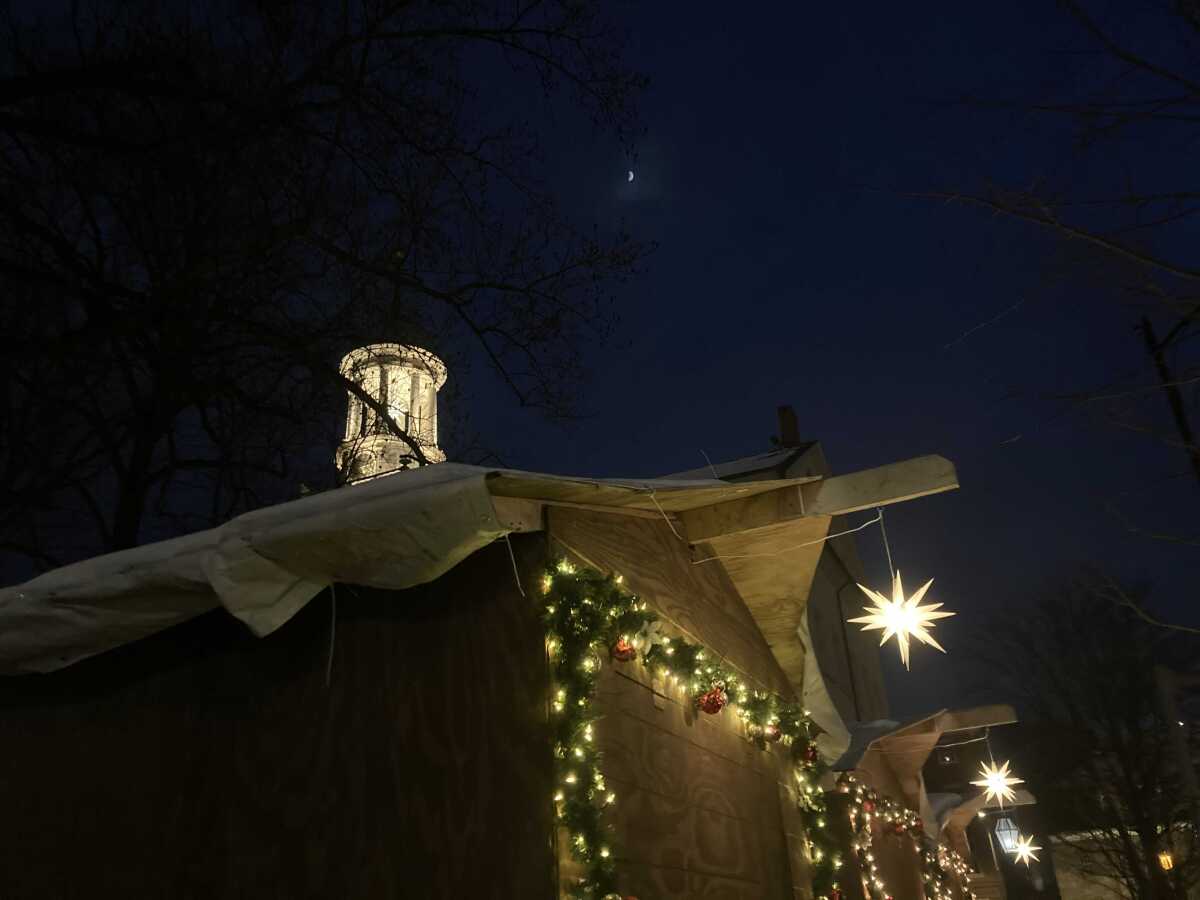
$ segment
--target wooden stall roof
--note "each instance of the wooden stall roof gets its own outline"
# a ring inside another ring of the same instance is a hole
[[[663,512],[675,513],[699,509],[734,500],[745,499],[763,494],[775,495],[781,490],[818,480],[818,476],[732,484],[714,480],[688,481],[677,479],[623,480],[619,479],[590,479],[508,471],[491,473],[488,477],[488,487],[493,496],[529,499],[543,504],[646,512],[662,519]]]
[[[939,822],[925,789],[922,770],[930,754],[944,736],[952,733],[1015,723],[1017,719],[1014,709],[1006,704],[995,704],[960,710],[944,710],[904,723],[869,723],[861,729],[866,740],[853,741],[847,753],[833,764],[835,769],[844,770],[856,769],[866,773],[873,784],[886,786],[899,791],[899,798],[908,806],[921,812],[927,830],[934,837],[945,820]],[[959,808],[967,818],[981,807],[973,798]]]
[[[927,456],[840,476],[825,475],[823,459],[806,463],[806,455],[819,454],[819,444],[778,450],[715,467],[715,473],[737,481],[692,481],[705,470],[696,470],[649,482],[588,481],[509,473],[494,474],[488,481],[500,518],[518,530],[540,527],[544,510],[562,507],[664,521],[677,542],[686,546],[695,567],[722,569],[748,609],[780,669],[795,689],[804,681],[805,649],[798,632],[819,560],[834,517],[957,488],[955,467],[942,456]],[[609,553],[606,565],[620,570],[620,561]],[[780,472],[805,472],[781,479]]]
[[[566,507],[654,520],[668,529],[699,565],[723,565],[791,682],[802,682],[802,650],[795,632],[796,606],[804,603],[815,557],[795,549],[824,537],[831,517],[957,487],[954,467],[942,457],[929,456],[848,475],[825,477],[816,474],[732,483],[713,479],[597,479],[484,468],[447,463],[392,475],[243,514],[218,528],[69,565],[0,592],[0,673],[51,671],[223,606],[259,636],[273,632],[331,583],[340,582],[400,590],[435,579],[479,549],[512,532],[542,530],[547,508]]]

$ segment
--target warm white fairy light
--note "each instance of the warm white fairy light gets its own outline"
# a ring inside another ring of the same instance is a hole
[[[594,634],[584,630],[584,619],[616,621],[609,593],[602,591],[589,598],[575,594],[578,609],[561,601],[546,607],[547,616],[557,617],[546,644],[552,660],[569,652],[579,653],[572,662],[588,676],[583,697],[557,683],[550,697],[553,712],[571,718],[575,706],[586,709],[591,703],[592,679],[610,657],[624,663],[635,660],[664,683],[675,684],[706,712],[718,712],[725,706],[741,720],[746,734],[764,749],[767,741],[786,747],[804,741],[794,753],[797,800],[808,813],[806,843],[808,859],[825,870],[826,883],[816,900],[840,900],[842,889],[833,873],[844,871],[845,862],[829,832],[824,788],[818,777],[823,771],[811,740],[811,711],[789,709],[785,717],[776,712],[783,700],[753,689],[742,677],[711,661],[712,654],[681,637],[665,635],[656,620],[614,636],[611,626],[593,625]],[[958,874],[962,888],[961,900],[976,900],[965,884],[966,864],[954,854],[949,865],[927,847],[918,815],[852,781],[838,783],[837,791],[854,794],[849,811],[853,854],[859,861],[865,900],[892,900],[877,855],[873,851],[872,822],[886,822],[890,830],[911,835],[921,863],[928,900],[955,900],[949,879]],[[617,800],[592,758],[600,734],[590,721],[570,718],[572,738],[556,742],[553,753],[565,763],[552,796],[560,823],[577,814],[581,800],[600,810]],[[572,826],[567,834],[575,857],[589,866],[612,865],[613,850]],[[722,702],[710,711],[699,702],[706,692],[720,692]],[[921,617],[936,607],[919,607],[928,583],[909,601]],[[616,639],[640,651],[624,657],[608,646]],[[623,609],[636,614],[647,610],[646,602],[630,601]],[[560,563],[556,571],[566,575],[576,571],[569,563]],[[582,634],[586,643],[565,641],[564,635]],[[908,629],[896,635],[906,641],[917,634]],[[921,629],[930,626],[927,619],[917,619]],[[546,583],[552,593],[554,578]]]
[[[970,784],[984,788],[986,799],[990,801],[996,801],[1002,809],[1006,799],[1011,802],[1015,800],[1015,793],[1010,786],[1024,783],[1022,779],[1013,777],[1009,769],[1009,761],[1005,761],[1002,765],[981,763],[981,779],[973,781]]]
[[[1036,845],[1032,845],[1033,836],[1018,836],[1016,846],[1011,852],[1015,854],[1015,861],[1023,863],[1028,866],[1030,860],[1039,861],[1039,857],[1034,852],[1042,849],[1042,847]]]
[[[893,581],[893,595],[891,600],[880,593],[861,585],[857,585],[875,604],[864,608],[867,615],[847,620],[851,623],[863,625],[863,631],[882,629],[884,633],[880,641],[881,646],[892,636],[896,637],[902,661],[907,669],[909,665],[909,639],[914,638],[943,652],[944,648],[926,630],[934,627],[934,620],[952,616],[953,612],[939,611],[942,603],[919,605],[934,579],[929,580],[910,597],[905,598],[900,573],[897,569]]]

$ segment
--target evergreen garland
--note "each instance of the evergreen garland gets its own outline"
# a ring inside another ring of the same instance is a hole
[[[551,710],[557,785],[553,798],[558,822],[567,829],[570,855],[582,865],[585,873],[569,890],[575,900],[622,900],[603,811],[617,799],[605,782],[595,739],[593,701],[597,678],[606,657],[626,663],[640,654],[645,665],[660,678],[684,688],[697,710],[716,715],[732,703],[751,740],[759,747],[778,742],[785,746],[794,766],[799,810],[807,833],[813,895],[818,900],[841,900],[837,874],[842,865],[835,836],[827,826],[829,808],[821,782],[829,770],[814,742],[818,731],[807,710],[775,693],[755,690],[740,674],[716,661],[705,647],[661,632],[656,614],[622,587],[621,577],[605,576],[562,560],[549,567],[544,574],[546,645],[552,669]],[[913,836],[921,856],[929,900],[949,900],[950,876],[941,864],[938,846],[923,833],[915,814],[855,783],[851,775],[842,775],[837,790],[853,793],[850,814],[854,845],[871,900],[890,900],[876,871],[870,849],[870,812],[878,804],[886,804],[884,818]],[[966,865],[953,853],[955,874],[965,875]]]

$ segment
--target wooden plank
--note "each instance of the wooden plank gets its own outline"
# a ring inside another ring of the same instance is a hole
[[[764,886],[771,873],[767,871],[760,824],[748,816],[755,807],[741,795],[725,790],[747,815],[736,816],[724,814],[679,798],[672,798],[635,785],[614,783],[621,799],[610,810],[617,839],[614,843],[618,861],[629,860],[652,865],[681,866],[691,872],[752,882]],[[693,769],[690,776],[697,780],[696,791],[715,793],[723,791],[718,772]]]
[[[812,481],[799,485],[779,488],[755,496],[725,501],[679,513],[685,535],[690,542],[697,543],[733,534],[750,532],[807,516],[834,516],[904,501],[957,488],[958,482],[955,468],[949,460],[937,455],[928,455],[859,472]]]
[[[627,585],[665,618],[755,680],[761,686],[789,695],[793,690],[749,612],[721,567],[691,564],[686,543],[676,536],[664,520],[643,520],[581,510],[553,508],[547,512],[551,536],[566,549],[602,571],[622,573]]]
[[[679,513],[685,536],[693,544],[726,535],[747,532],[806,515],[802,493],[803,486],[797,485],[778,489],[746,498],[727,501]]]
[[[994,726],[1013,724],[1018,721],[1014,708],[1007,704],[993,704],[961,710],[948,711],[939,716],[938,723],[942,732],[949,732]]]
[[[792,774],[783,747],[757,748],[745,737],[743,723],[728,711],[711,717],[693,709],[680,692],[668,689],[662,711],[651,700],[650,673],[636,662],[608,666],[601,675],[596,698],[596,731],[606,779],[619,798],[609,814],[614,827],[614,846],[624,893],[639,896],[728,896],[772,900],[796,898],[777,796]],[[659,890],[662,879],[672,886],[671,892],[647,894],[650,889]]]
[[[583,481],[566,478],[541,477],[523,473],[515,475],[497,473],[488,477],[488,490],[495,496],[506,496],[602,507],[631,507],[647,511],[665,510],[669,512],[709,505],[732,497],[749,496],[778,488],[779,484],[770,482],[737,484],[718,482],[697,486],[671,483],[657,487],[601,481]]]
[[[915,843],[908,834],[896,835],[884,827],[875,829],[872,845],[881,878],[887,886],[888,892],[895,900],[925,900],[921,866]]]
[[[620,864],[621,883],[622,891],[626,897],[635,897],[644,900],[690,900],[691,896],[689,889],[687,869],[682,866],[656,866],[624,859]]]
[[[661,710],[654,704],[646,669],[634,663],[623,664],[619,672],[610,672],[600,679],[596,702],[605,719],[598,729],[603,742],[611,731],[627,728],[662,731],[679,739],[682,753],[706,753],[770,777],[776,777],[780,766],[774,758],[785,755],[780,747],[759,749],[746,737],[743,724],[732,714],[707,715],[695,710],[687,700],[685,692],[677,687],[668,687]],[[647,773],[646,783],[653,786],[660,777],[665,782],[683,770],[683,761],[668,761]],[[605,748],[609,755],[624,753],[620,738],[613,738],[614,746]],[[635,724],[624,725],[622,717],[635,720]]]
[[[0,679],[0,895],[7,900],[102,897],[445,898],[511,896],[550,899],[556,895],[550,798],[554,773],[545,727],[544,635],[536,604],[518,594],[506,546],[498,544],[480,551],[435,582],[406,592],[337,588],[337,634],[330,635],[330,598],[318,598],[272,636],[259,640],[221,611],[52,674]],[[511,541],[527,584],[544,560],[545,538],[519,535]],[[332,638],[334,658],[328,685],[325,672]]]
[[[954,464],[940,455],[928,455],[807,484],[802,487],[807,515],[840,515],[905,501],[958,488],[959,484]]]
[[[808,839],[798,810],[796,793],[791,784],[777,784],[779,826],[775,831],[781,844],[776,852],[784,861],[792,891],[791,898],[811,898],[811,883],[812,877],[807,848]]]
[[[806,517],[764,528],[748,534],[737,534],[717,539],[696,549],[701,559],[718,556],[718,560],[700,565],[722,566],[744,601],[776,660],[794,686],[803,684],[805,649],[797,634],[797,628],[802,623],[817,567],[824,549],[823,539],[831,521],[828,517]]]

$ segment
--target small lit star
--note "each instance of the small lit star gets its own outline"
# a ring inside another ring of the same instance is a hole
[[[951,616],[956,613],[945,611],[938,611],[943,604],[939,603],[921,606],[920,602],[931,585],[933,579],[929,580],[910,597],[905,599],[900,573],[898,570],[894,575],[892,600],[888,600],[884,595],[860,584],[860,589],[873,601],[874,606],[863,607],[867,615],[847,620],[851,623],[863,625],[863,631],[881,629],[885,631],[880,641],[880,647],[895,634],[903,664],[909,669],[909,642],[910,636],[941,651],[947,652],[929,633],[927,629],[934,627],[934,620]]]
[[[1043,848],[1036,845],[1032,845],[1032,836],[1018,836],[1016,847],[1011,852],[1015,854],[1015,860],[1029,866],[1029,860],[1039,861],[1039,857],[1035,853]]]
[[[1011,801],[1015,800],[1015,793],[1012,789],[1011,785],[1024,783],[1022,779],[1013,777],[1009,769],[1009,762],[1005,761],[1002,765],[981,763],[981,779],[970,783],[984,788],[986,797],[988,801],[996,800],[1002,809],[1005,800]]]

